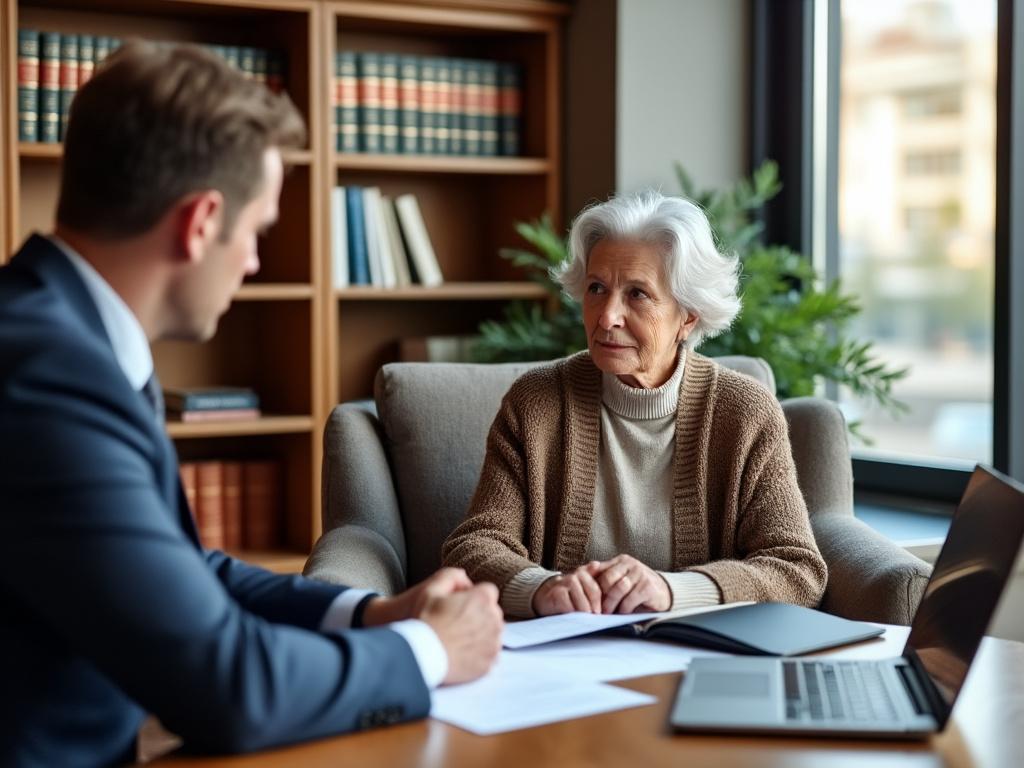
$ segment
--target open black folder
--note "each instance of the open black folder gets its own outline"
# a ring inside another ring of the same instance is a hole
[[[745,603],[702,612],[671,615],[617,628],[611,632],[652,639],[662,639],[737,654],[787,656],[801,655],[878,636],[884,632],[884,628],[870,623],[852,621],[819,611],[790,604],[770,603]]]

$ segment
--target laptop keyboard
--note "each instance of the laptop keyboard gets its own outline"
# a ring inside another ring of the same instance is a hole
[[[833,721],[837,720],[866,721],[896,718],[896,710],[882,679],[882,665],[862,662],[783,661],[787,720]]]

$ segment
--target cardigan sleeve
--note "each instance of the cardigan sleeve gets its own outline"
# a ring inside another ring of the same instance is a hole
[[[735,539],[736,558],[719,560],[689,569],[705,574],[719,586],[724,603],[749,600],[785,602],[815,608],[824,594],[828,571],[814,540],[805,503],[799,488],[784,416],[778,402],[771,398],[770,414],[759,427],[750,445],[740,480]]]
[[[443,565],[463,568],[474,582],[490,581],[502,589],[517,573],[539,565],[529,559],[526,542],[528,507],[525,453],[520,418],[507,394],[489,432],[484,461],[477,487],[470,503],[466,519],[449,535],[442,548]]]

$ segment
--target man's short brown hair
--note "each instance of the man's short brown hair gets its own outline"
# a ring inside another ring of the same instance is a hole
[[[263,182],[263,154],[268,147],[297,148],[305,144],[306,132],[303,120],[287,96],[274,94],[261,83],[247,79],[218,56],[193,45],[131,41],[113,54],[74,98],[66,134],[57,222],[95,236],[117,238],[138,235],[150,229],[181,197],[200,190],[217,189],[225,199],[222,236],[227,238],[239,210],[257,195]]]

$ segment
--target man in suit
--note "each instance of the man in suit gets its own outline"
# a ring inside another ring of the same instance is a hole
[[[208,340],[244,276],[258,270],[257,235],[275,222],[283,174],[281,150],[303,146],[306,130],[294,106],[197,47],[129,43],[77,94],[67,131],[55,234],[30,238],[0,275],[0,681],[0,765],[108,765],[133,760],[136,734],[145,712],[153,713],[191,749],[223,752],[251,750],[426,716],[433,685],[470,680],[486,672],[500,648],[501,615],[493,585],[472,586],[463,572],[448,569],[393,599],[267,572],[201,547],[178,481],[176,455],[163,429],[149,341],[166,338]]]

